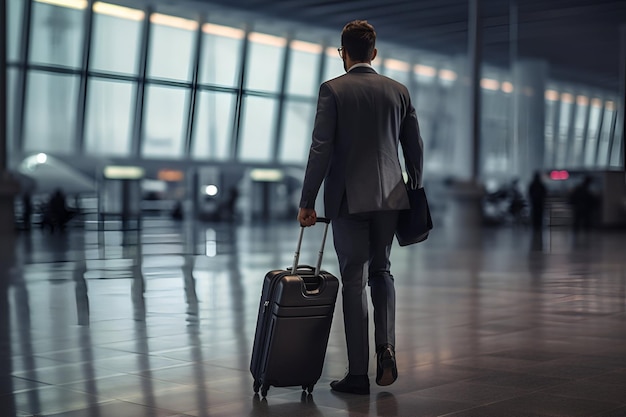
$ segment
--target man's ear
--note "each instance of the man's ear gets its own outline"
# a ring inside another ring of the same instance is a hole
[[[372,62],[376,57],[377,55],[377,51],[376,47],[373,51],[371,59]]]

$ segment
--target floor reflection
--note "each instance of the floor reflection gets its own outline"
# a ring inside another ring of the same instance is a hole
[[[0,409],[9,416],[16,415],[16,410],[14,398],[12,394],[14,390],[12,374],[12,355],[10,334],[11,336],[9,293],[9,279],[0,280]],[[0,267],[4,268],[8,268],[0,256]]]
[[[270,404],[266,398],[261,398],[259,394],[255,394],[252,399],[252,409],[250,413],[250,417],[265,416],[296,416],[319,417],[323,417],[324,415],[322,411],[317,408],[314,400],[314,396],[303,391],[301,394],[299,402],[284,403],[278,404]]]
[[[75,417],[144,416],[374,416],[441,415],[509,415],[511,409],[539,417],[557,411],[561,415],[626,416],[626,301],[626,260],[622,254],[626,235],[596,231],[574,236],[569,229],[546,229],[537,234],[524,228],[471,231],[435,230],[424,244],[393,250],[391,263],[397,286],[398,354],[400,377],[390,388],[374,385],[374,360],[371,364],[372,395],[366,397],[332,393],[328,386],[331,380],[343,377],[346,368],[341,305],[339,298],[322,376],[312,395],[303,394],[299,387],[271,388],[265,400],[253,393],[249,362],[263,277],[268,270],[291,266],[299,229],[293,222],[240,225],[154,219],[145,222],[141,231],[70,229],[64,234],[51,235],[36,229],[0,240],[0,416],[27,415]],[[308,229],[302,248],[303,263],[316,258],[321,230]],[[338,271],[331,239],[327,241],[324,269]]]

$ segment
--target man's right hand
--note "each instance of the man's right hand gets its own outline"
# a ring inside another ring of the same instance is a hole
[[[300,223],[301,227],[306,227],[314,225],[316,222],[317,217],[316,212],[314,209],[304,208],[300,208],[299,211],[298,216],[298,220]]]

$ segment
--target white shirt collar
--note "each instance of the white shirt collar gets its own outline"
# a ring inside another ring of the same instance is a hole
[[[370,64],[366,63],[357,63],[355,64],[349,68],[347,72],[349,72],[353,69],[359,67],[364,67],[373,68]]]

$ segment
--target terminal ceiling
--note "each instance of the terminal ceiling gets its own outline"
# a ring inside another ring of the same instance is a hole
[[[183,4],[195,10],[214,11],[216,7],[228,10],[235,10],[260,16],[325,28],[338,32],[348,20],[366,19],[376,27],[379,40],[415,48],[453,55],[466,53],[468,40],[468,0],[182,0],[155,0],[170,6]],[[619,86],[620,27],[626,26],[626,0],[517,0],[517,48],[519,57],[538,58],[549,62],[551,78],[618,90]],[[483,35],[483,58],[486,63],[506,68],[511,60],[510,0],[481,0]]]

